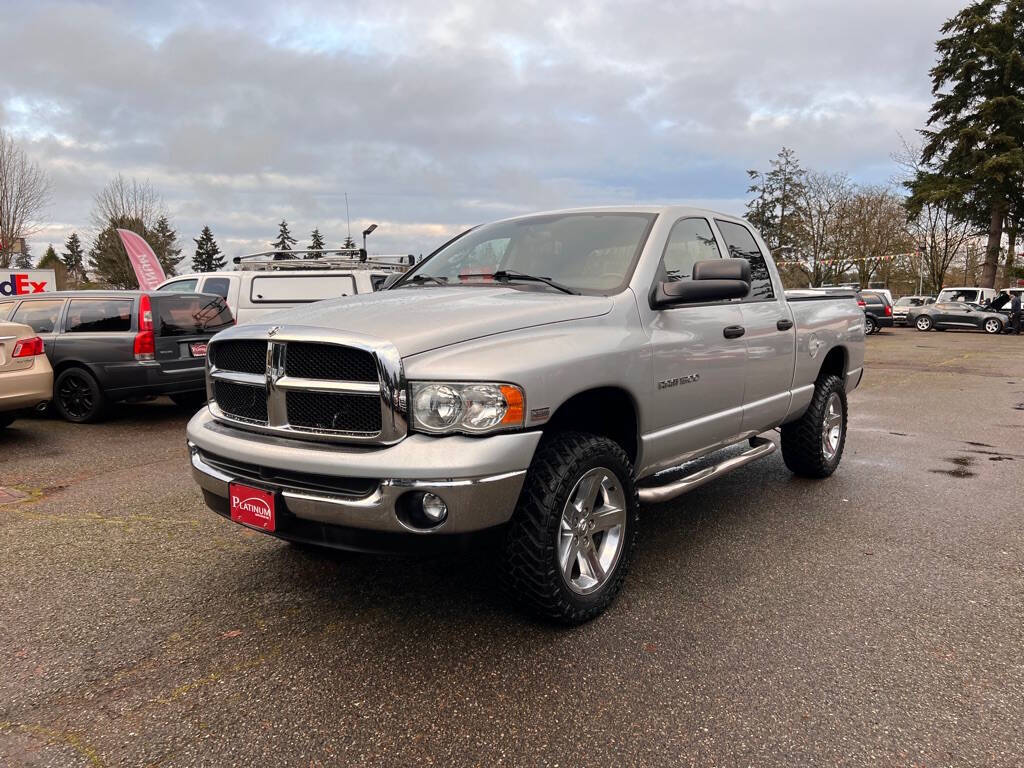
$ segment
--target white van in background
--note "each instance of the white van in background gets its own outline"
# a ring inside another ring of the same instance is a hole
[[[998,294],[997,290],[990,288],[968,287],[950,287],[941,289],[936,299],[936,303],[952,303],[950,302],[977,304],[979,305],[986,304],[992,301]]]
[[[241,267],[236,271],[225,271],[179,275],[165,280],[156,290],[161,291],[214,294],[224,298],[238,324],[251,322],[268,313],[306,303],[344,296],[370,293],[381,288],[390,274],[407,271],[408,264],[396,264],[392,256],[361,260],[357,252],[354,258],[348,251],[325,251],[321,258],[307,259],[292,256],[282,259],[276,251],[247,257],[236,257],[235,262]]]

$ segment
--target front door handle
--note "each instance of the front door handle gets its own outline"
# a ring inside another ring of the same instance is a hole
[[[794,324],[792,320],[785,318],[778,320],[777,325],[777,329],[780,331],[787,331],[791,329]]]
[[[734,326],[725,327],[723,330],[724,337],[728,339],[735,339],[743,336],[745,332],[745,328],[742,326]]]

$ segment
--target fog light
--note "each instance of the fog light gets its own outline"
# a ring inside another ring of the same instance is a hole
[[[447,515],[447,507],[444,501],[438,496],[432,493],[425,493],[421,500],[421,508],[424,515],[431,523],[439,523],[445,519]]]

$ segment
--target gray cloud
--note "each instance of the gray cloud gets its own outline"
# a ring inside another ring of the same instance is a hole
[[[57,192],[49,227],[36,241],[61,240],[71,228],[84,229],[93,194],[116,172],[149,179],[165,197],[183,240],[209,223],[230,254],[265,245],[283,216],[303,238],[316,225],[335,243],[345,235],[344,192],[349,191],[355,228],[379,221],[374,246],[390,252],[425,252],[462,226],[522,211],[566,205],[658,200],[697,200],[733,210],[742,209],[747,167],[764,166],[782,143],[795,148],[806,166],[845,171],[866,182],[886,181],[892,170],[887,155],[926,118],[934,37],[961,0],[831,3],[808,0],[750,0],[571,4],[557,8],[537,2],[379,5],[328,2],[272,3],[63,3],[43,1],[2,14],[14,27],[5,37],[5,62],[0,74],[0,125],[14,132],[51,173]]]

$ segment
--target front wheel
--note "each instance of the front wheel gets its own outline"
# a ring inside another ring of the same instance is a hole
[[[842,379],[834,375],[824,377],[817,382],[810,406],[800,419],[785,425],[781,428],[781,446],[785,464],[793,473],[803,477],[822,478],[830,476],[838,466],[844,450],[847,428],[847,399]]]
[[[64,370],[57,378],[54,384],[54,403],[58,412],[65,420],[75,423],[87,423],[96,421],[101,418],[106,406],[106,400],[95,378],[86,369],[75,367]]]
[[[998,334],[1002,332],[1003,328],[1003,324],[996,318],[989,318],[984,325],[984,330],[990,334]]]
[[[502,578],[509,594],[541,617],[575,625],[596,617],[608,607],[623,584],[637,533],[639,507],[630,459],[618,444],[604,437],[567,431],[544,440],[532,462],[502,548]]]
[[[915,324],[918,331],[927,331],[931,330],[933,323],[932,319],[929,316],[923,315],[916,319]]]

